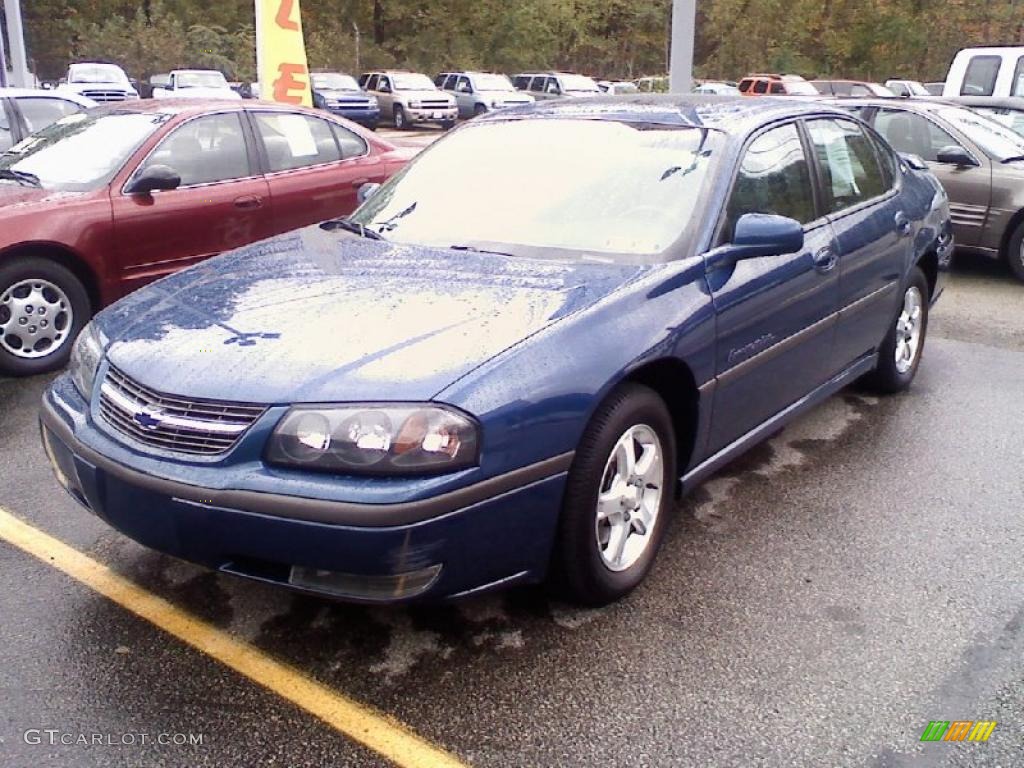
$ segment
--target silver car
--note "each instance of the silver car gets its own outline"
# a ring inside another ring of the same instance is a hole
[[[523,73],[515,76],[513,81],[516,89],[528,93],[538,100],[562,98],[574,98],[596,96],[602,93],[598,85],[592,78],[576,74],[560,72],[545,72],[543,73]]]
[[[361,74],[358,82],[361,88],[377,98],[382,120],[392,120],[398,130],[408,129],[418,123],[437,123],[447,130],[455,124],[458,114],[454,97],[438,89],[427,75],[405,71],[388,70]]]
[[[517,91],[507,76],[498,74],[475,72],[444,72],[435,77],[435,85],[453,96],[456,101],[460,118],[469,118],[502,108],[535,102],[533,96]]]

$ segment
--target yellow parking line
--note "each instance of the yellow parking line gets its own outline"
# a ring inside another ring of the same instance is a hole
[[[459,759],[413,733],[395,719],[357,702],[308,677],[298,670],[269,656],[258,649],[193,616],[117,574],[101,563],[26,523],[0,507],[0,539],[52,566],[131,612],[315,716],[345,735],[403,767],[455,768],[464,765]]]

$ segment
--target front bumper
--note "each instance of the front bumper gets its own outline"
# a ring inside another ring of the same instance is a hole
[[[392,602],[453,597],[515,583],[538,582],[546,576],[570,455],[546,462],[538,477],[511,473],[527,482],[503,490],[500,483],[485,487],[489,481],[418,502],[384,505],[326,501],[200,486],[147,473],[108,456],[89,445],[107,437],[97,429],[83,400],[64,376],[46,391],[40,415],[44,445],[58,480],[75,499],[118,530],[147,547],[222,571],[353,602]],[[391,525],[361,525],[336,521],[370,516],[379,512],[395,520],[413,520]]]
[[[380,117],[380,108],[369,109],[359,108],[350,108],[334,106],[327,106],[325,109],[333,114],[367,127],[374,127],[378,125]]]
[[[453,107],[441,109],[425,108],[418,108],[406,107],[405,110],[407,118],[411,122],[440,122],[444,123],[457,121],[458,117],[458,109],[454,105]]]

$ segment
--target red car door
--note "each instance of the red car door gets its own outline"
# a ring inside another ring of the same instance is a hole
[[[335,122],[296,112],[255,110],[250,113],[253,119],[256,135],[264,151],[274,224],[278,231],[285,231],[350,214],[357,206],[358,187],[369,182],[383,182],[388,177],[389,165],[382,162],[367,142],[356,133]]]
[[[241,111],[234,110],[191,118],[175,127],[149,152],[129,178],[129,183],[148,168],[164,164],[181,177],[179,188],[143,194],[126,194],[121,186],[111,188],[114,231],[118,257],[126,292],[152,280],[224,251],[270,236],[275,230],[269,216],[270,195],[267,181],[259,173]]]

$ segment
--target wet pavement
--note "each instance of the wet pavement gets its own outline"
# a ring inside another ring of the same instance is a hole
[[[540,590],[519,590],[452,605],[391,609],[337,605],[220,575],[147,551],[88,515],[58,489],[39,446],[35,412],[46,379],[0,380],[0,507],[278,660],[404,723],[408,728],[476,766],[1024,766],[1024,435],[1024,289],[996,265],[963,259],[934,315],[922,368],[910,393],[881,399],[852,389],[838,395],[712,479],[681,504],[652,576],[631,598],[605,609],[582,610],[552,601]],[[374,766],[383,760],[309,715],[24,553],[1,542],[0,763],[5,766]],[[929,720],[997,720],[998,726],[986,744],[919,743]],[[26,729],[136,736],[136,744],[60,745],[26,743]],[[184,734],[201,744],[138,744],[140,734]]]

